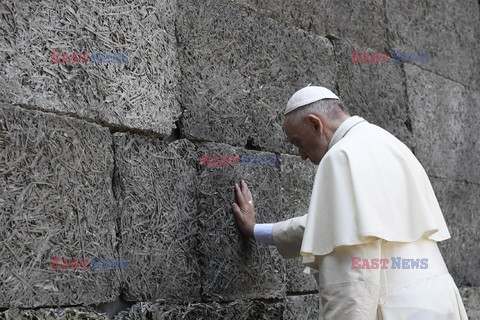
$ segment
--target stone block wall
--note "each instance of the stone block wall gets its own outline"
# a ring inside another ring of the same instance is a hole
[[[95,1],[7,0],[0,3],[0,197],[0,319],[317,319],[321,313],[314,278],[303,273],[300,260],[283,260],[274,247],[259,245],[239,234],[231,211],[233,183],[245,178],[252,191],[259,222],[275,222],[306,213],[316,167],[301,160],[282,130],[283,110],[290,95],[308,83],[327,87],[339,95],[352,115],[359,115],[393,133],[410,147],[428,172],[453,238],[441,243],[441,250],[464,299],[470,319],[480,319],[479,197],[480,193],[480,75],[478,52],[480,40],[480,10],[478,1],[392,1],[366,0],[332,1],[187,0]],[[429,63],[352,63],[351,51],[392,52],[429,52]],[[201,166],[202,154],[236,156],[247,154],[278,156],[279,166]],[[128,63],[52,63],[51,51],[128,53]],[[91,269],[94,257],[128,261],[128,268]],[[52,257],[66,258],[73,269],[52,269]],[[72,267],[88,260],[86,269]]]

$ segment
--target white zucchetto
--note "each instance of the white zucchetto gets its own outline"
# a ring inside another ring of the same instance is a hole
[[[317,86],[307,86],[295,92],[289,100],[285,109],[284,114],[285,115],[296,109],[300,107],[311,103],[317,101],[325,99],[335,99],[339,100],[338,96],[336,96],[333,92],[326,88]]]

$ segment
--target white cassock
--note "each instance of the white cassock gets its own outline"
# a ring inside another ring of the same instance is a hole
[[[353,116],[344,121],[334,133],[328,151],[317,168],[308,214],[271,225],[273,241],[281,255],[286,259],[302,256],[308,272],[314,273],[318,285],[325,320],[375,320],[445,320],[468,319],[458,290],[446,267],[436,242],[451,238],[426,172],[407,146],[385,130],[358,116]],[[364,259],[389,259],[388,268],[352,269],[352,257]],[[427,268],[392,268],[392,257],[402,259],[427,259]]]

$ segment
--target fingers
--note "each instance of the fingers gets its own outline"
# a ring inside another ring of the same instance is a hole
[[[236,182],[234,185],[235,190],[235,194],[236,202],[238,205],[238,206],[242,207],[246,205],[246,200],[245,200],[242,192],[238,184]]]
[[[236,221],[239,228],[242,233],[251,238],[255,237],[254,236],[255,216],[255,212],[253,206],[251,194],[244,180],[239,183],[241,184],[234,183],[235,197],[235,201],[232,205],[232,210]]]
[[[248,214],[243,213],[237,203],[232,203],[232,207],[236,222],[241,232],[247,236],[251,238],[254,238],[255,217],[249,217]]]
[[[246,196],[246,185],[243,179],[242,181],[241,179],[240,184],[240,188],[242,192],[243,195]],[[246,200],[248,200],[247,198]]]
[[[240,208],[243,208],[250,205],[253,206],[253,198],[251,193],[245,181],[241,180],[240,184],[235,183],[234,185],[235,193],[235,200],[237,204]]]
[[[245,199],[246,197],[246,200],[251,200],[253,205],[253,198],[251,193],[245,181],[243,180],[241,180],[243,186],[244,184],[244,187],[245,191],[243,192],[244,196]]]
[[[233,203],[232,205],[232,209],[235,217],[237,221],[237,222],[241,222],[243,220],[243,216],[241,211],[239,207],[236,203]]]

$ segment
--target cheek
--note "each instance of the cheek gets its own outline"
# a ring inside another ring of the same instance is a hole
[[[308,140],[305,145],[307,150],[308,149],[311,152],[318,152],[319,145],[319,141],[314,139],[310,139],[312,140]]]
[[[322,156],[326,153],[328,146],[329,145],[323,145],[325,144],[321,142],[323,141],[313,141],[310,146],[310,152],[314,153],[316,156],[317,157],[324,157]]]

